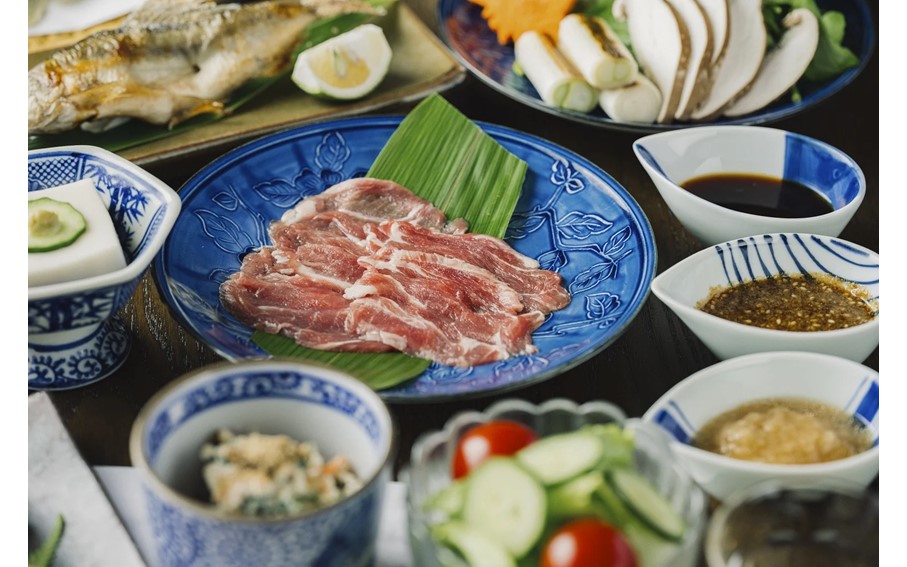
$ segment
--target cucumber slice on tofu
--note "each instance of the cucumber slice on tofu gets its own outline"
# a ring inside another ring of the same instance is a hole
[[[575,477],[590,470],[600,462],[604,450],[600,437],[581,431],[558,434],[543,438],[520,450],[516,455],[517,460],[546,486],[551,486]]]
[[[470,473],[464,501],[462,518],[465,523],[502,545],[515,559],[525,556],[538,541],[543,533],[547,512],[546,492],[535,478],[510,457],[491,457]]]
[[[59,249],[69,245],[76,241],[87,229],[87,224],[83,215],[69,203],[60,201],[46,197],[30,200],[28,206],[28,253],[46,252]]]
[[[496,566],[501,567],[516,567],[516,561],[503,546],[482,532],[459,521],[452,521],[432,527],[432,536],[440,543],[448,546],[460,554],[470,567]]]
[[[661,493],[658,493],[648,480],[632,470],[626,469],[614,469],[606,472],[606,478],[609,484],[625,505],[640,521],[644,525],[663,538],[672,541],[682,540],[686,527],[686,522]]]

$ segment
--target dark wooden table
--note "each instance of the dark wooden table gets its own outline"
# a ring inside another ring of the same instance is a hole
[[[413,442],[420,433],[438,428],[457,411],[484,408],[502,397],[517,397],[536,402],[561,396],[581,402],[595,399],[613,401],[630,416],[639,416],[664,392],[685,377],[718,361],[705,347],[659,300],[650,295],[644,307],[620,339],[594,358],[562,374],[541,383],[503,394],[437,403],[390,404],[399,429],[398,466],[406,462]],[[219,360],[219,356],[180,326],[167,310],[149,271],[123,315],[135,339],[127,363],[112,376],[89,387],[50,394],[79,449],[90,465],[130,465],[126,443],[132,423],[142,405],[162,386],[191,369]],[[590,159],[620,182],[641,205],[653,227],[657,247],[659,272],[704,247],[673,216],[632,153],[631,144],[639,135],[600,129],[568,121],[516,103],[470,76],[462,83],[443,95],[471,119],[500,124],[546,138]],[[874,250],[879,250],[879,74],[877,52],[858,79],[821,105],[772,125],[829,142],[854,158],[864,171],[868,187],[864,202],[840,237]],[[224,150],[178,159],[147,169],[177,189],[192,175],[221,154]],[[413,103],[383,109],[380,114],[404,114]],[[877,349],[864,364],[877,370],[879,361]]]

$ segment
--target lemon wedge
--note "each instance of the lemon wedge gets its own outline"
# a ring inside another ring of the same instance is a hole
[[[298,55],[291,78],[305,93],[333,99],[348,100],[360,98],[367,95],[377,87],[387,74],[392,56],[392,51],[383,31],[379,26],[372,24],[364,24],[334,37],[304,51]]]

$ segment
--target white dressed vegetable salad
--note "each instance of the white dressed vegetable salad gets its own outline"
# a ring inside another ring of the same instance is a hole
[[[346,457],[338,455],[326,461],[314,443],[299,442],[285,435],[268,435],[259,433],[237,434],[221,428],[217,433],[214,441],[203,446],[200,454],[203,464],[203,475],[212,503],[221,510],[242,515],[273,518],[293,515],[332,504],[345,498],[361,488],[362,484]]]

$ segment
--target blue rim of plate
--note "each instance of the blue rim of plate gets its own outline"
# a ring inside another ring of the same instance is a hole
[[[378,392],[388,402],[439,401],[505,392],[549,379],[591,358],[613,343],[636,317],[648,296],[656,265],[656,246],[651,225],[637,202],[616,180],[586,159],[549,141],[501,126],[477,122],[484,131],[529,164],[524,190],[505,237],[518,251],[538,259],[543,266],[560,272],[574,297],[569,307],[552,314],[532,337],[541,352],[465,369],[432,364],[423,374],[407,382]],[[307,194],[315,194],[343,179],[364,174],[403,116],[350,118],[299,127],[260,138],[230,152],[200,170],[179,190],[183,209],[153,265],[156,286],[176,319],[196,337],[229,361],[268,355],[248,339],[252,331],[221,309],[216,292],[219,283],[239,268],[243,255],[267,242],[266,225]]]
[[[611,129],[638,133],[664,131],[696,126],[727,124],[750,125],[771,123],[800,113],[819,104],[852,82],[866,67],[876,47],[876,37],[872,14],[866,1],[860,0],[816,0],[822,10],[838,10],[845,14],[846,22],[844,44],[856,54],[860,63],[828,82],[808,85],[801,89],[802,101],[796,104],[776,102],[760,111],[734,118],[723,118],[702,122],[689,122],[666,124],[637,124],[620,122],[610,118],[598,107],[591,114],[553,108],[543,103],[535,89],[526,78],[518,75],[512,69],[514,59],[512,43],[502,47],[481,16],[482,7],[467,0],[438,0],[437,15],[441,38],[455,56],[472,74],[491,87],[516,101],[551,114],[582,123]],[[455,23],[460,30],[452,28]]]

